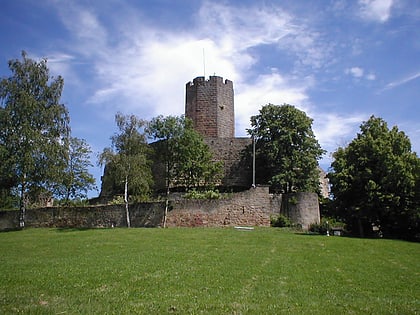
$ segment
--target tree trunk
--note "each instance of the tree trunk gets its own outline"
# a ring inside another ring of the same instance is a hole
[[[359,235],[362,239],[363,238],[365,237],[363,225],[361,218],[358,218]]]
[[[166,223],[168,210],[169,204],[169,185],[167,188],[166,196],[165,207],[163,219],[163,228],[166,228]]]
[[[170,171],[169,163],[169,159],[166,164],[166,189],[167,187],[166,194],[165,209],[164,211],[163,222],[162,224],[163,228],[166,228],[166,224],[168,209],[169,203],[170,185],[171,180],[170,179],[169,169]]]
[[[125,203],[126,215],[127,223],[127,227],[129,228],[131,227],[130,220],[129,212],[128,195],[128,178],[126,175],[125,182],[124,199]]]
[[[26,204],[25,200],[26,178],[26,174],[24,174],[24,178],[21,185],[20,200],[20,213],[19,224],[20,228],[24,228],[25,224],[25,220]]]

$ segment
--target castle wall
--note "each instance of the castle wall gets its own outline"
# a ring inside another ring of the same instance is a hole
[[[179,199],[170,201],[170,210],[167,216],[167,227],[213,227],[236,226],[270,226],[270,216],[282,213],[289,216],[292,222],[299,224],[306,230],[310,223],[319,223],[319,206],[316,194],[308,193],[298,193],[295,197],[269,194],[269,186],[258,186],[245,191],[229,195],[226,199],[212,200],[195,200]],[[33,209],[26,209],[25,227],[72,228],[96,228],[127,227],[124,204],[119,205],[113,205],[82,207],[53,207]],[[139,203],[130,205],[130,219],[132,227],[154,227],[161,226],[166,202],[152,202],[150,203]],[[19,228],[19,211],[0,211],[0,230],[10,230]]]
[[[172,208],[167,217],[167,227],[212,227],[235,226],[270,226],[270,216],[280,212],[280,205],[277,199],[270,196],[268,187],[263,186],[254,188],[238,193],[232,194],[228,199],[214,200],[188,200],[182,199],[171,202]]]
[[[204,140],[212,152],[215,160],[223,162],[223,175],[221,185],[225,187],[238,187],[247,188],[251,187],[252,181],[252,165],[244,161],[243,157],[248,146],[252,144],[252,140],[249,138],[205,138]]]
[[[221,161],[223,164],[223,172],[221,181],[217,186],[222,186],[227,188],[244,189],[251,187],[252,181],[252,165],[243,161],[243,157],[246,147],[252,144],[252,140],[249,138],[204,138],[204,142],[208,145],[215,161]],[[165,172],[165,165],[156,159],[153,164],[152,169],[154,180],[154,189],[160,191],[164,190],[166,187]],[[151,143],[152,147],[157,145],[157,143]]]
[[[281,213],[288,217],[292,222],[300,224],[304,230],[308,230],[311,223],[320,223],[320,216],[318,196],[316,193],[300,192],[288,194],[283,196],[283,200],[281,208]]]
[[[25,215],[25,227],[68,228],[98,228],[121,227],[126,227],[127,225],[125,210],[125,205],[102,205],[100,206],[78,207],[51,207],[31,209],[27,209]],[[130,205],[130,216],[131,226],[136,227],[158,227],[162,222],[165,204],[164,202],[152,202],[150,203],[139,203]],[[10,230],[19,228],[19,217],[20,211],[0,211],[0,230]]]
[[[193,81],[186,84],[186,96],[185,115],[193,121],[195,129],[205,137],[233,138],[235,135],[234,124],[234,98],[233,85],[232,81],[228,80],[223,81],[223,77],[214,76],[210,76],[208,81],[203,77],[196,77]]]

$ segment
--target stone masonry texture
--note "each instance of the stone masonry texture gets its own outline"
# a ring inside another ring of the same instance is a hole
[[[216,200],[189,200],[180,198],[170,202],[170,210],[167,217],[167,227],[208,227],[243,226],[270,226],[270,217],[282,213],[290,216],[293,222],[301,225],[303,229],[307,229],[310,223],[319,222],[319,207],[317,195],[312,193],[300,193],[290,196],[274,195],[269,193],[269,186],[258,186],[239,193],[234,193],[224,199]],[[74,228],[97,228],[126,227],[125,205],[107,205],[105,206],[73,207],[50,207],[26,210],[25,227]],[[157,227],[162,225],[165,202],[152,202],[150,203],[141,203],[130,205],[130,218],[132,227]],[[19,225],[19,211],[0,211],[0,231],[18,229]]]
[[[214,76],[210,76],[208,81],[203,77],[196,77],[193,81],[186,84],[185,115],[193,121],[195,129],[205,137],[222,138],[234,138],[235,134],[234,125],[235,127],[234,112],[234,98],[233,85],[232,81],[228,80],[223,81],[223,77]]]

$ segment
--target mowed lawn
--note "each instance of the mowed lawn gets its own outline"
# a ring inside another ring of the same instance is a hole
[[[89,230],[29,229],[21,231],[0,233],[0,314],[420,314],[420,244],[393,240],[348,238],[304,235],[274,228],[260,228],[250,231],[238,230],[231,228],[210,229],[204,228],[134,229],[93,229]]]

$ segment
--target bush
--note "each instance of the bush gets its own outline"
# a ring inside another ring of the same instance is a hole
[[[115,196],[113,200],[112,200],[107,204],[112,205],[125,204],[124,197],[122,196]]]
[[[323,235],[327,235],[327,230],[331,235],[332,233],[332,228],[338,228],[336,227],[342,228],[344,231],[346,227],[344,223],[336,220],[337,219],[332,218],[324,217],[326,218],[322,218],[320,223],[312,223],[309,227],[309,231],[315,233]]]
[[[293,227],[293,225],[289,218],[281,214],[277,216],[272,216],[270,219],[271,226],[274,227]]]
[[[184,195],[184,198],[189,199],[221,199],[221,195],[219,191],[218,190],[214,190],[198,191],[194,189],[189,191]]]
[[[67,201],[63,199],[64,200],[54,200],[54,206],[65,207],[63,206],[70,207],[82,207],[89,206],[89,200],[87,199],[76,198],[76,199],[67,200]]]

